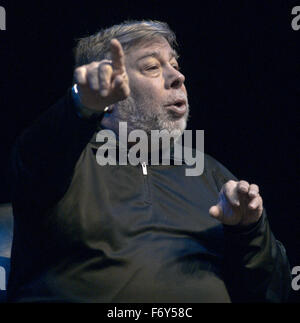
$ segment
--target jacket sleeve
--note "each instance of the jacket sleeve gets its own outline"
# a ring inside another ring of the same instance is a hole
[[[61,198],[69,186],[74,168],[83,150],[97,129],[97,122],[96,118],[86,119],[81,118],[77,113],[70,88],[67,95],[61,99],[53,106],[39,117],[36,121],[17,138],[12,149],[12,200],[15,214],[22,213],[32,213],[36,208],[41,209],[46,209],[52,206],[57,200]]]
[[[233,302],[284,302],[288,300],[291,283],[291,276],[289,263],[284,246],[275,238],[270,228],[265,208],[263,214],[258,222],[242,229],[234,226],[223,225],[224,235],[224,267],[225,281]],[[231,179],[237,180],[224,166],[217,162],[213,174],[219,190],[224,183]]]

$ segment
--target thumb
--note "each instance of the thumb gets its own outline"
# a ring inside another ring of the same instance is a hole
[[[216,219],[221,221],[221,220],[223,217],[223,213],[221,205],[219,203],[216,205],[212,206],[209,210],[209,212],[210,216],[211,216]]]

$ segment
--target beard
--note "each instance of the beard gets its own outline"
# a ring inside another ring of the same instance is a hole
[[[163,105],[156,104],[154,98],[136,97],[131,95],[124,100],[119,102],[112,107],[113,108],[108,117],[113,124],[113,129],[118,129],[119,125],[119,122],[127,122],[127,126],[128,132],[135,130],[143,130],[149,136],[151,136],[151,130],[166,130],[172,135],[175,141],[181,136],[186,128],[189,115],[189,106],[187,102],[187,109],[184,115],[179,117],[174,111],[168,109]],[[188,103],[186,95],[181,95],[181,98],[184,98]]]

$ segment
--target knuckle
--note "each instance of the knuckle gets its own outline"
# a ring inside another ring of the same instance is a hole
[[[82,66],[78,66],[73,70],[76,71],[80,71],[85,69],[87,67],[84,65],[80,65]]]
[[[109,72],[111,70],[111,66],[107,63],[106,62],[102,63],[98,66],[99,72]]]
[[[88,68],[95,69],[93,68],[98,67],[99,63],[100,62],[91,62],[88,66],[90,67]]]
[[[240,180],[239,183],[240,186],[247,186],[248,188],[249,184],[248,182],[244,180]]]
[[[83,67],[79,67],[75,69],[73,74],[76,80],[77,79],[79,81],[83,78],[84,74],[84,69]]]
[[[225,193],[231,190],[236,184],[234,181],[230,180],[224,184],[222,188],[223,188],[223,190]]]
[[[249,185],[248,183],[244,181],[240,181],[237,186],[238,187],[238,191],[240,192],[247,193],[249,189]]]
[[[251,184],[250,186],[252,190],[253,189],[257,191],[259,191],[259,186],[255,184]]]
[[[236,181],[232,180],[231,180],[227,181],[228,182],[224,185],[230,185],[231,186],[236,184]]]

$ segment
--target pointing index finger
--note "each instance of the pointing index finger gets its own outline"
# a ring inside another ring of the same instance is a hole
[[[113,70],[115,74],[121,74],[125,72],[124,54],[123,49],[120,43],[117,39],[112,39],[110,44],[111,46],[110,47],[112,62]]]

